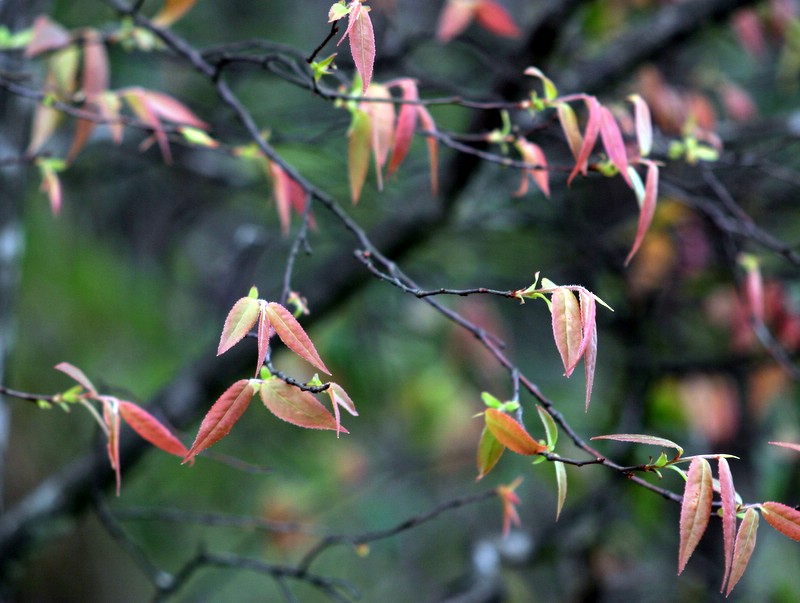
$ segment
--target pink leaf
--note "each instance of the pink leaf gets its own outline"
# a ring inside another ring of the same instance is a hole
[[[479,0],[447,0],[440,15],[437,27],[436,36],[437,40],[442,43],[448,42],[465,30],[475,17],[479,4]]]
[[[393,103],[388,102],[366,102],[360,104],[360,108],[369,116],[371,122],[370,133],[370,143],[374,157],[377,180],[379,191],[383,188],[382,172],[390,151],[394,134],[395,111]],[[385,86],[378,84],[372,84],[368,91],[370,97],[391,100],[391,95]]]
[[[353,402],[349,396],[341,386],[335,383],[330,383],[328,389],[326,390],[331,399],[334,412],[334,416],[337,428],[337,438],[341,427],[340,420],[339,406],[343,407],[353,416],[358,416],[358,413]]]
[[[594,376],[596,367],[597,353],[597,332],[596,327],[591,330],[591,336],[587,344],[585,353],[583,354],[584,360],[586,386],[585,403],[585,412],[588,412],[593,386]]]
[[[46,164],[39,163],[42,176],[42,182],[40,188],[41,192],[45,193],[49,199],[51,210],[54,216],[58,215],[62,206],[63,196],[60,178],[56,170]]]
[[[83,371],[69,363],[65,362],[61,362],[54,367],[56,369],[66,374],[78,383],[89,393],[96,398],[98,395],[97,391],[94,386]]]
[[[737,534],[734,548],[732,565],[728,581],[726,597],[730,595],[731,592],[742,576],[749,562],[756,543],[756,538],[759,521],[758,511],[751,507],[746,511],[743,519]]]
[[[257,377],[265,360],[268,352],[269,342],[271,335],[271,326],[267,310],[267,306],[264,302],[259,302],[259,315],[257,332],[258,346],[258,355],[256,373]]]
[[[419,99],[416,82],[408,77],[396,81],[394,85],[401,87],[403,101],[411,101],[401,105],[398,115],[391,154],[387,169],[387,178],[391,177],[405,158],[410,148],[418,117],[418,108],[413,102]]]
[[[522,33],[505,8],[494,0],[480,0],[476,9],[475,16],[478,23],[488,31],[496,35],[506,37],[519,37]]]
[[[429,134],[427,138],[430,166],[432,195],[436,196],[438,193],[438,142],[435,136]],[[435,133],[437,130],[432,117],[425,107],[418,106],[418,116],[421,123],[425,130]]]
[[[622,135],[618,125],[612,113],[608,108],[601,106],[600,111],[601,118],[600,123],[600,131],[603,145],[608,155],[612,162],[618,169],[622,176],[631,188],[633,187],[628,171],[627,153]]]
[[[506,447],[498,441],[488,427],[484,427],[479,443],[477,455],[478,476],[475,480],[480,480],[492,470],[502,455]]]
[[[706,529],[711,514],[713,490],[712,484],[711,467],[707,460],[702,458],[694,458],[690,464],[681,507],[680,522],[680,536],[678,574],[681,574]]]
[[[290,213],[292,209],[301,215],[304,211],[307,198],[306,192],[300,184],[288,175],[284,169],[274,162],[266,160],[269,170],[269,174],[273,183],[273,195],[277,207],[282,233],[287,234],[289,230],[290,220]]]
[[[349,15],[348,30],[351,52],[356,68],[362,79],[362,93],[366,94],[371,81],[376,51],[373,27],[369,14],[369,8],[362,5],[359,0],[353,0],[353,7]]]
[[[98,31],[88,30],[84,36],[83,45],[83,81],[82,85],[84,96],[86,101],[84,109],[93,113],[99,113],[99,107],[95,101],[107,90],[109,83],[109,70],[108,59],[105,44]],[[95,127],[95,123],[89,120],[79,119],[76,124],[76,129],[72,144],[67,156],[67,163],[72,162],[80,151],[84,147]]]
[[[217,351],[218,356],[225,352],[242,339],[248,334],[258,319],[261,311],[259,301],[251,297],[243,297],[236,302],[230,311],[225,321]]]
[[[641,245],[653,219],[655,211],[658,191],[659,171],[658,165],[654,162],[647,160],[642,160],[642,163],[646,163],[648,167],[644,194],[640,203],[640,213],[635,240],[633,245],[625,261],[626,266],[629,264]]]
[[[195,456],[227,435],[233,426],[246,410],[255,392],[254,386],[250,380],[242,379],[230,386],[218,399],[212,406],[202,421],[194,442],[184,457],[183,463],[193,460]]]
[[[119,454],[119,435],[120,427],[119,402],[116,398],[109,396],[103,396],[99,398],[103,405],[103,418],[107,428],[107,451],[111,467],[114,470],[116,478],[116,495],[120,496],[121,478],[121,472]]]
[[[549,182],[549,173],[547,167],[547,160],[542,150],[539,146],[520,137],[517,140],[515,145],[525,162],[534,165],[539,166],[539,169],[530,168],[523,171],[522,181],[519,188],[514,194],[516,196],[523,196],[527,191],[528,176],[532,178],[544,195],[548,198],[550,197]]]
[[[354,204],[358,202],[368,170],[371,135],[371,120],[365,111],[357,109],[353,112],[351,125],[348,135],[349,139],[348,150],[348,174],[351,191],[352,200]]]
[[[790,443],[784,442],[770,441],[769,444],[786,448],[800,452],[800,444]]]
[[[167,164],[171,163],[172,159],[168,138],[161,122],[156,114],[152,109],[150,105],[145,99],[143,90],[138,88],[131,88],[124,91],[124,97],[134,114],[145,124],[151,128],[161,150],[162,156]]]
[[[670,440],[664,438],[642,434],[630,434],[625,433],[621,434],[614,434],[595,436],[590,439],[594,440],[603,439],[658,446],[670,448],[677,450],[678,452],[677,456],[680,457],[683,453],[682,447]]]
[[[344,427],[338,424],[331,414],[311,393],[304,391],[277,378],[273,377],[261,384],[260,393],[263,403],[275,416],[287,422],[304,428],[334,430],[334,431],[348,433]]]
[[[800,511],[794,508],[784,504],[776,502],[765,502],[760,505],[762,514],[767,522],[774,528],[786,536],[796,541],[800,541]]]
[[[486,426],[500,443],[514,452],[523,455],[533,455],[548,451],[546,447],[534,440],[525,430],[523,426],[507,414],[496,409],[489,408],[484,412]]]
[[[580,132],[574,110],[567,102],[559,102],[556,107],[559,120],[574,159],[577,160],[580,155],[581,149],[583,145],[583,137]]]
[[[635,117],[635,125],[640,157],[647,157],[652,149],[652,141],[653,137],[652,128],[652,122],[649,107],[642,97],[637,94],[633,94],[627,98],[634,105]]]
[[[564,287],[558,287],[553,291],[551,301],[552,324],[554,339],[565,369],[565,376],[570,377],[581,356],[580,350],[582,342],[581,323],[581,313],[578,301],[574,294],[568,289]]]
[[[205,130],[209,129],[209,126],[198,117],[187,107],[182,103],[169,95],[159,92],[150,90],[138,89],[142,98],[154,114],[163,119],[177,124],[186,125]]]
[[[119,405],[119,411],[121,416],[132,429],[144,439],[164,451],[182,458],[187,454],[188,450],[183,443],[179,440],[157,419],[145,409],[133,403],[120,400]]]
[[[595,145],[600,132],[601,119],[601,105],[594,96],[584,96],[584,101],[587,107],[589,114],[587,125],[582,144],[574,167],[568,179],[568,186],[579,172],[586,176],[588,165],[588,160]]]
[[[723,540],[724,545],[725,571],[720,592],[724,591],[726,583],[729,578],[733,563],[734,555],[734,546],[736,534],[736,495],[732,476],[728,462],[724,457],[719,457],[718,462],[718,470],[722,508]]]
[[[270,302],[267,307],[267,311],[271,325],[286,346],[302,358],[326,374],[331,374],[319,356],[312,342],[300,324],[286,308],[276,302]]]
[[[71,42],[71,37],[68,31],[59,24],[51,20],[45,15],[40,15],[35,19],[32,30],[32,37],[25,51],[26,57],[32,57],[44,52],[60,48],[65,46]]]

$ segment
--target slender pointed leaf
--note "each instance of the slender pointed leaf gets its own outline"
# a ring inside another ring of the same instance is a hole
[[[672,448],[678,451],[678,456],[683,455],[683,448],[672,441],[664,438],[642,434],[611,434],[607,435],[594,436],[590,439],[594,440],[603,439],[643,444]]]
[[[358,202],[368,172],[371,137],[371,121],[369,116],[365,111],[358,109],[353,112],[351,125],[348,134],[348,174],[351,191],[352,200],[354,204]]]
[[[765,502],[760,505],[762,514],[767,522],[774,528],[786,536],[796,541],[800,541],[800,511],[783,503],[773,502]]]
[[[82,370],[67,362],[62,362],[54,366],[54,368],[66,374],[81,385],[84,389],[94,397],[98,396],[97,390]]]
[[[115,473],[116,481],[116,495],[120,496],[121,480],[121,471],[119,453],[119,437],[120,425],[119,402],[116,398],[109,396],[103,396],[99,398],[103,405],[103,418],[107,428],[107,452],[111,466]]]
[[[160,11],[154,16],[153,21],[154,24],[161,27],[168,27],[181,18],[187,12],[192,8],[197,0],[165,0],[164,5]]]
[[[591,331],[591,336],[583,356],[584,360],[586,388],[585,391],[585,412],[588,412],[593,386],[597,357],[597,329],[595,328]]]
[[[257,377],[263,365],[267,355],[269,346],[269,341],[271,334],[271,326],[267,310],[267,304],[260,300],[259,305],[259,314],[257,330],[258,350],[258,355],[256,371],[256,377]]]
[[[430,167],[431,187],[433,196],[438,195],[438,140],[434,135],[428,134],[427,140]],[[432,117],[425,107],[419,106],[417,108],[419,120],[426,131],[435,133],[437,129]]]
[[[407,155],[410,148],[418,117],[417,106],[412,103],[419,99],[416,81],[410,78],[403,78],[396,81],[393,85],[400,86],[402,93],[402,99],[409,102],[402,104],[398,113],[391,153],[386,172],[387,178],[393,175]]]
[[[334,431],[348,433],[347,429],[337,424],[333,415],[310,393],[288,384],[274,377],[264,382],[260,389],[261,398],[266,407],[277,417],[285,421],[304,428],[333,430]]]
[[[120,400],[119,405],[119,411],[122,418],[129,426],[145,440],[168,453],[184,458],[188,451],[185,445],[176,437],[156,418],[145,409],[131,402]]]
[[[25,53],[26,57],[32,57],[48,51],[63,47],[70,43],[71,39],[70,33],[62,26],[45,15],[40,15],[35,19],[32,30],[32,38],[26,48]]]
[[[489,407],[484,414],[486,426],[500,443],[514,452],[523,455],[532,455],[547,451],[547,447],[540,444],[533,439],[518,422],[504,412]]]
[[[448,42],[465,30],[475,17],[478,6],[478,0],[447,0],[440,14],[436,31],[436,38],[439,42],[444,43]]]
[[[255,324],[259,317],[261,311],[259,301],[250,297],[243,297],[236,302],[230,311],[225,321],[217,351],[218,356],[225,352],[247,335]]]
[[[640,157],[647,157],[652,149],[652,141],[653,139],[651,115],[649,107],[645,100],[637,94],[628,96],[628,100],[634,105],[635,117],[635,125]]]
[[[646,161],[648,168],[644,193],[640,201],[640,213],[635,240],[631,249],[625,261],[625,265],[628,265],[638,250],[652,222],[655,213],[658,189],[659,177],[659,170],[658,165],[654,162]]]
[[[300,324],[290,311],[278,303],[270,302],[267,307],[270,323],[286,346],[302,358],[326,374],[331,374],[318,354],[314,345]]]
[[[518,138],[515,145],[522,156],[523,160],[527,163],[538,166],[536,169],[532,168],[523,170],[522,179],[519,189],[513,194],[516,196],[522,196],[527,192],[528,186],[528,176],[532,178],[544,195],[548,198],[550,197],[549,181],[549,174],[547,160],[541,148],[537,145],[528,141],[523,138]]]
[[[389,102],[369,102],[361,104],[360,108],[368,114],[371,122],[371,139],[370,144],[372,149],[378,186],[379,191],[383,189],[383,168],[388,158],[394,136],[395,112],[394,105]],[[379,84],[372,84],[368,91],[369,98],[380,98],[390,100],[391,96],[387,88]]]
[[[607,107],[600,106],[600,130],[602,142],[607,154],[629,186],[633,187],[628,171],[627,153],[622,135],[616,120],[611,112]]]
[[[601,105],[594,96],[587,96],[583,98],[589,114],[586,128],[581,147],[577,157],[575,166],[570,174],[567,181],[569,186],[574,178],[579,172],[586,176],[588,169],[588,160],[593,150],[600,133],[601,119]]]
[[[371,82],[376,51],[373,27],[369,14],[369,8],[362,5],[357,0],[350,13],[348,27],[350,47],[355,66],[362,79],[362,91],[365,95]]]
[[[526,75],[538,78],[543,83],[544,96],[547,101],[554,101],[558,95],[557,88],[550,78],[547,77],[540,69],[531,66],[525,69],[524,73]],[[565,104],[566,103],[561,103],[558,105]]]
[[[227,435],[233,426],[240,418],[247,408],[255,392],[254,386],[249,379],[242,379],[230,386],[211,407],[201,423],[199,430],[194,442],[182,461],[184,464],[194,459],[195,456]]]
[[[484,427],[481,436],[478,447],[477,458],[478,475],[476,480],[480,480],[492,470],[499,460],[505,450],[505,446],[498,441],[488,427]]]
[[[520,37],[521,31],[505,8],[494,0],[480,0],[475,13],[475,17],[478,24],[488,31],[496,35],[504,37]]]
[[[681,574],[707,527],[711,513],[713,492],[711,468],[707,460],[702,458],[694,458],[691,463],[689,469],[681,507],[680,520],[680,538],[678,568],[678,574]]]
[[[339,408],[340,406],[344,408],[353,416],[358,416],[354,403],[344,389],[338,384],[331,382],[327,390],[326,390],[331,399],[334,412],[334,416],[337,428],[336,427],[338,438],[341,428]]]
[[[554,339],[565,369],[565,376],[569,377],[580,359],[580,352],[582,339],[581,326],[581,312],[578,300],[572,292],[567,287],[558,287],[552,292],[551,303],[552,324]]]
[[[791,443],[785,442],[770,441],[769,444],[790,449],[795,451],[800,452],[800,444]]]
[[[732,568],[734,552],[734,546],[736,535],[736,495],[732,476],[729,465],[726,459],[722,457],[718,459],[718,473],[720,489],[720,497],[722,505],[722,515],[725,570],[720,592],[724,591]]]
[[[553,465],[554,465],[557,483],[558,498],[557,501],[557,509],[556,520],[558,521],[561,512],[566,499],[567,491],[567,477],[564,463],[559,461],[554,461]]]
[[[583,145],[583,137],[580,131],[575,113],[571,106],[565,102],[559,102],[556,107],[558,116],[568,144],[574,159],[577,161],[580,155],[581,149]]]
[[[554,450],[558,439],[558,431],[557,426],[551,415],[547,411],[545,408],[537,404],[536,408],[542,423],[544,427],[549,450]]]
[[[732,565],[727,585],[726,598],[731,592],[742,576],[749,562],[755,546],[759,519],[758,513],[752,506],[746,511],[736,537],[734,549]]]
[[[89,30],[84,34],[83,47],[82,89],[86,101],[84,109],[93,113],[100,113],[95,100],[109,88],[109,70],[108,59],[105,44],[99,32],[95,30]],[[73,141],[67,156],[67,162],[71,163],[85,145],[95,128],[95,122],[83,119],[77,119]]]

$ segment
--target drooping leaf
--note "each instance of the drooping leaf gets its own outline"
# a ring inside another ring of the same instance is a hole
[[[247,335],[255,324],[259,317],[261,311],[259,301],[250,297],[243,297],[236,302],[226,317],[217,351],[218,356],[225,352],[232,347]]]
[[[505,446],[498,441],[488,427],[484,427],[481,436],[478,447],[477,458],[478,475],[476,480],[480,480],[492,470],[499,460],[505,450]]]
[[[559,102],[556,107],[558,116],[568,144],[574,159],[577,161],[580,155],[581,149],[583,145],[583,137],[580,132],[575,112],[569,104],[565,102]]]
[[[319,356],[314,345],[298,321],[294,317],[288,309],[275,302],[269,302],[266,309],[271,325],[285,345],[299,356],[326,374],[331,374]]]
[[[358,109],[352,113],[352,122],[348,134],[349,141],[348,148],[348,174],[351,191],[352,200],[354,204],[358,202],[368,170],[371,138],[371,119],[365,111]]]
[[[63,198],[61,183],[58,173],[64,169],[65,162],[61,159],[38,157],[35,162],[42,176],[42,181],[40,190],[47,195],[53,215],[57,216],[60,212],[62,204]]]
[[[196,0],[165,0],[164,5],[160,11],[153,17],[153,23],[158,26],[163,27],[168,27],[181,18],[187,12],[192,8]]]
[[[341,428],[339,408],[340,406],[344,408],[353,416],[358,416],[358,413],[352,400],[342,387],[336,383],[331,382],[327,390],[326,390],[331,399],[334,412],[334,416],[337,428],[337,438]]]
[[[120,120],[121,101],[117,93],[111,91],[107,91],[97,96],[94,101],[103,120],[111,132],[111,137],[115,144],[121,144],[123,137],[124,127]]]
[[[230,386],[218,399],[209,410],[202,421],[195,440],[182,462],[184,464],[194,459],[195,456],[227,435],[235,424],[246,410],[255,392],[256,382],[246,379],[242,379]]]
[[[593,386],[597,357],[597,331],[596,327],[591,330],[591,335],[584,354],[585,378],[586,383],[585,396],[585,412],[588,412]]]
[[[121,471],[119,453],[119,439],[120,425],[119,402],[116,398],[109,396],[101,396],[97,398],[101,401],[103,408],[103,417],[107,430],[107,452],[111,466],[115,473],[116,481],[116,495],[120,496],[121,480]]]
[[[32,38],[25,51],[25,57],[33,57],[44,52],[64,47],[71,42],[71,37],[69,32],[59,24],[45,15],[40,15],[35,19],[32,30]]]
[[[642,97],[637,94],[632,94],[627,99],[634,105],[636,133],[640,157],[644,158],[647,157],[652,149],[652,141],[653,137],[652,128],[652,122],[649,107]]]
[[[257,377],[266,358],[269,346],[269,340],[271,336],[271,326],[267,310],[267,305],[263,301],[259,301],[259,310],[257,330],[258,354],[256,372]]]
[[[557,426],[551,415],[547,411],[545,408],[537,404],[537,411],[545,430],[546,438],[549,450],[554,450],[558,439],[558,431]]]
[[[89,393],[94,397],[98,397],[98,393],[95,387],[82,370],[67,362],[62,362],[54,366],[54,368],[66,374],[78,383]]]
[[[659,168],[657,163],[647,160],[643,160],[642,163],[646,163],[648,169],[645,188],[643,196],[639,199],[640,212],[636,235],[634,243],[625,261],[625,265],[628,265],[640,247],[651,224],[655,213],[658,189],[659,175]]]
[[[516,148],[526,163],[538,166],[538,168],[532,168],[523,170],[522,179],[520,186],[514,194],[516,196],[521,196],[527,193],[528,185],[528,176],[532,178],[544,195],[548,198],[550,197],[549,182],[549,174],[547,160],[541,148],[537,145],[519,137],[515,143]]]
[[[97,98],[107,91],[109,84],[109,69],[108,58],[105,44],[99,32],[95,30],[89,30],[84,34],[83,43],[83,64],[82,71],[83,75],[82,88],[85,99],[84,110],[99,114],[99,108],[96,102]],[[72,162],[80,151],[84,147],[95,127],[95,121],[80,119],[76,123],[76,128],[71,147],[67,155],[67,162]]]
[[[478,6],[480,0],[447,0],[440,14],[436,32],[436,37],[439,42],[444,43],[448,42],[465,30],[475,17]]]
[[[382,173],[390,152],[394,135],[395,111],[393,103],[389,102],[366,102],[361,104],[360,108],[368,114],[371,122],[370,132],[371,136],[370,144],[374,158],[378,189],[383,190],[383,178]],[[386,86],[372,83],[368,91],[369,98],[380,98],[390,100],[391,96]]]
[[[504,412],[488,407],[484,414],[486,426],[489,430],[500,443],[514,452],[523,455],[532,455],[547,451],[547,447],[534,440],[517,421]]]
[[[188,451],[184,444],[176,437],[156,418],[145,409],[131,402],[119,400],[119,412],[123,420],[137,433],[145,440],[168,453],[184,458]]]
[[[204,130],[208,130],[209,126],[180,101],[164,93],[145,89],[138,89],[141,97],[155,115],[162,119],[178,124],[190,126]]]
[[[508,536],[512,522],[516,527],[521,525],[520,519],[516,507],[521,501],[515,490],[522,483],[522,478],[517,478],[511,484],[498,486],[496,491],[503,505],[503,533],[504,537]]]
[[[737,534],[734,548],[733,559],[727,585],[726,598],[731,592],[742,576],[748,564],[755,546],[759,519],[758,513],[752,506],[746,511],[743,519]]]
[[[642,434],[611,434],[591,437],[591,440],[605,439],[610,440],[659,446],[671,448],[678,451],[678,457],[682,456],[683,452],[683,448],[672,441],[664,438]]]
[[[163,126],[157,115],[146,101],[142,89],[136,88],[124,90],[123,97],[138,119],[151,128],[154,136],[157,141],[165,163],[170,164],[172,159],[168,138]]]
[[[746,274],[745,281],[745,298],[748,309],[753,319],[759,323],[763,323],[765,316],[765,308],[764,285],[758,258],[751,254],[741,254],[738,259],[738,264],[744,268]]]
[[[732,568],[736,533],[736,495],[732,476],[729,465],[726,459],[721,457],[718,461],[718,474],[723,515],[722,515],[725,570],[720,592],[723,592]]]
[[[558,496],[557,503],[557,511],[556,520],[557,522],[566,499],[567,491],[567,477],[564,463],[560,461],[553,461],[556,476]]]
[[[558,92],[556,87],[552,80],[545,75],[541,70],[532,66],[525,69],[524,73],[526,75],[538,78],[543,83],[544,96],[547,101],[554,101],[558,95]],[[563,104],[567,106],[566,103],[560,103],[559,105]]]
[[[770,441],[769,444],[790,449],[795,451],[800,452],[800,444],[791,443],[785,442]]]
[[[387,178],[391,177],[405,158],[410,148],[418,117],[418,109],[414,102],[419,100],[417,85],[413,79],[407,78],[402,78],[395,81],[390,85],[401,87],[402,100],[409,101],[401,106],[398,113],[391,153],[386,172]]]
[[[347,429],[337,423],[333,415],[310,393],[274,377],[263,382],[260,388],[260,395],[265,406],[277,417],[287,422],[304,428],[333,430],[339,432],[349,433]]]
[[[580,307],[577,299],[573,293],[565,287],[557,287],[553,292],[551,298],[551,304],[552,324],[554,339],[565,369],[565,376],[569,378],[580,359],[580,352],[582,340]]]
[[[519,37],[521,34],[519,27],[515,24],[511,16],[504,7],[494,0],[480,0],[475,13],[475,17],[478,24],[488,31],[496,35],[506,37]]]
[[[601,120],[601,105],[594,96],[585,96],[584,99],[589,114],[586,128],[581,147],[577,157],[575,166],[570,174],[567,181],[569,186],[574,178],[579,172],[586,176],[588,169],[588,160],[593,150],[600,132]]]
[[[678,574],[681,574],[706,529],[711,513],[713,492],[711,468],[707,460],[702,458],[694,458],[690,464],[681,506],[680,521],[680,536],[678,570]]]
[[[278,212],[282,233],[287,234],[289,230],[291,209],[293,209],[300,214],[304,212],[307,196],[306,192],[298,182],[289,176],[281,166],[274,162],[266,160],[268,167],[269,174],[273,184],[273,195]]]
[[[337,45],[341,44],[345,37],[349,37],[349,43],[354,63],[362,81],[362,94],[366,94],[371,81],[376,51],[373,27],[369,14],[370,8],[365,6],[358,0],[353,0],[349,6],[349,16],[347,29]]]
[[[436,137],[430,134],[427,137],[428,150],[430,164],[431,186],[433,196],[438,195],[438,141]],[[427,131],[436,133],[437,129],[432,117],[425,107],[418,106],[418,116],[422,126]]]
[[[628,173],[628,168],[627,153],[622,135],[616,120],[611,112],[607,107],[600,106],[600,131],[602,142],[607,154],[622,176],[631,188],[634,188]]]
[[[796,541],[800,541],[800,511],[794,508],[779,502],[765,502],[760,505],[762,514],[767,522],[774,528],[786,536]]]

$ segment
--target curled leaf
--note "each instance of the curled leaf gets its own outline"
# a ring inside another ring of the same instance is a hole
[[[94,397],[98,397],[98,393],[95,387],[82,370],[67,362],[62,362],[53,367],[56,369],[66,374],[78,383],[89,393]]]
[[[678,570],[678,574],[681,574],[706,529],[711,514],[713,490],[711,468],[707,460],[703,458],[694,458],[690,464],[681,506],[680,521],[680,536]]]
[[[791,443],[785,442],[770,441],[769,444],[777,446],[782,447],[800,452],[800,444]]]
[[[331,399],[334,412],[334,416],[337,427],[337,438],[341,429],[339,407],[341,406],[353,416],[358,416],[358,413],[352,400],[343,388],[339,384],[331,382],[327,390],[326,390]]]
[[[586,176],[588,169],[588,160],[599,136],[601,127],[602,115],[601,106],[598,100],[593,96],[584,96],[584,101],[587,107],[589,114],[585,132],[575,165],[567,180],[568,186],[579,172]]]
[[[513,195],[520,196],[526,194],[528,187],[528,177],[532,178],[544,195],[548,198],[550,197],[549,182],[549,176],[547,160],[541,148],[537,145],[519,137],[515,143],[516,148],[526,163],[533,165],[538,167],[524,169],[519,189]]]
[[[616,120],[611,112],[607,107],[600,106],[600,132],[603,145],[608,155],[612,162],[617,168],[630,187],[633,188],[628,171],[627,153],[622,135]]]
[[[652,149],[652,142],[653,138],[652,127],[652,122],[649,107],[644,99],[636,93],[628,97],[628,100],[634,105],[636,133],[640,157],[647,157]]]

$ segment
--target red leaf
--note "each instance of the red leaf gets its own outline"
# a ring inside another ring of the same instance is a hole
[[[160,148],[164,160],[167,164],[171,163],[172,158],[168,140],[166,133],[158,117],[152,109],[149,103],[146,102],[143,90],[138,88],[132,88],[124,91],[124,97],[130,107],[137,117],[145,124],[151,128]]]
[[[682,447],[670,440],[664,438],[642,434],[610,434],[591,437],[591,440],[605,439],[609,440],[635,443],[672,448],[678,451],[678,458],[684,453]]]
[[[246,379],[242,379],[230,386],[211,407],[201,423],[198,433],[193,444],[182,460],[184,464],[192,460],[195,456],[227,435],[233,426],[246,410],[255,392],[254,383]]]
[[[274,302],[270,302],[267,307],[270,323],[286,346],[302,358],[326,374],[331,374],[319,356],[312,342],[300,324],[286,307]]]
[[[366,102],[360,104],[359,108],[369,115],[371,123],[371,137],[370,143],[374,157],[377,180],[379,190],[383,189],[383,180],[382,175],[383,167],[386,163],[391,148],[394,135],[395,109],[393,104],[389,102]],[[387,88],[379,84],[372,84],[368,91],[370,97],[379,98],[390,100],[391,96]]]
[[[742,576],[748,564],[756,543],[756,538],[759,520],[758,514],[754,508],[750,507],[745,513],[744,517],[737,534],[734,549],[732,565],[728,581],[726,597],[730,595],[731,592]]]
[[[711,512],[713,491],[712,483],[711,468],[707,460],[702,458],[694,458],[690,464],[681,507],[680,522],[680,536],[678,574],[682,573],[690,557],[700,540],[707,527]]]
[[[525,169],[519,189],[513,194],[516,196],[522,196],[527,192],[529,175],[534,180],[539,188],[548,199],[550,197],[549,182],[549,173],[547,167],[547,160],[542,150],[539,146],[520,137],[517,140],[515,146],[522,156],[525,162],[534,165],[539,166],[540,169]]]
[[[354,403],[344,389],[339,385],[332,382],[326,390],[331,399],[334,412],[334,416],[337,428],[337,438],[341,429],[339,406],[341,406],[353,416],[358,416]]]
[[[437,40],[442,43],[448,42],[465,30],[475,17],[479,4],[479,0],[448,0],[444,6],[440,15],[437,27],[436,36]]]
[[[258,300],[251,297],[243,297],[236,302],[230,311],[225,321],[217,351],[218,356],[225,352],[232,347],[248,334],[260,316],[261,310],[261,306]]]
[[[371,131],[371,121],[368,114],[362,110],[358,109],[353,112],[351,125],[348,135],[349,139],[348,150],[348,174],[351,191],[352,200],[354,204],[358,202],[368,170],[369,162]]]
[[[282,233],[287,234],[289,230],[290,220],[290,212],[293,207],[300,215],[304,212],[307,199],[306,193],[302,186],[295,180],[289,176],[281,166],[271,161],[267,160],[269,174],[273,183],[273,195],[277,207]]]
[[[45,15],[40,15],[35,19],[32,30],[32,37],[26,48],[25,53],[26,57],[32,57],[42,53],[48,51],[63,47],[71,42],[71,37],[68,31],[59,24],[51,20]]]
[[[570,376],[581,357],[582,338],[581,319],[581,310],[577,299],[571,291],[564,287],[558,287],[552,292],[551,302],[552,324],[554,339],[565,369],[565,377]]]
[[[477,22],[488,31],[496,35],[506,37],[519,37],[521,32],[505,8],[493,0],[481,0],[478,4],[475,15]]]
[[[640,213],[635,240],[631,249],[624,263],[627,266],[640,247],[651,224],[654,216],[656,205],[658,191],[659,171],[658,165],[654,162],[647,160],[642,160],[642,163],[646,163],[648,167],[644,194],[640,201]]]
[[[588,160],[595,145],[600,132],[601,118],[601,105],[594,96],[584,96],[583,98],[588,110],[589,114],[587,125],[582,144],[574,167],[568,179],[568,186],[576,175],[580,172],[585,176],[588,168]]]
[[[391,177],[405,158],[409,150],[418,119],[418,107],[413,102],[419,99],[416,82],[409,78],[402,78],[392,84],[400,87],[402,91],[402,100],[411,102],[402,105],[399,109],[391,154],[387,168],[387,178]]]
[[[723,514],[722,518],[725,566],[725,571],[720,591],[723,592],[730,575],[733,563],[736,532],[736,495],[732,476],[728,462],[724,457],[719,457],[718,462],[718,472],[720,488],[720,495]]]
[[[98,395],[97,391],[94,386],[82,370],[67,362],[62,362],[53,367],[56,369],[66,374],[78,383],[89,393],[96,398]]]
[[[144,439],[164,451],[182,458],[188,453],[188,448],[179,440],[157,419],[145,409],[131,402],[119,400],[119,411],[121,416],[132,429]]]
[[[430,166],[432,195],[436,196],[438,193],[438,142],[435,136],[429,134],[427,138]],[[437,130],[432,117],[425,107],[419,106],[417,108],[419,119],[424,129],[430,132],[436,132]]]
[[[631,188],[633,187],[628,171],[627,153],[622,135],[618,125],[612,113],[608,108],[601,106],[600,111],[601,118],[600,123],[600,131],[603,144],[607,154],[622,176]]]
[[[311,393],[304,391],[277,378],[273,377],[262,383],[260,393],[263,403],[275,416],[287,422],[301,427],[315,429],[325,429],[348,433],[344,427],[337,424],[335,419],[331,414]]]
[[[486,426],[500,443],[514,452],[523,455],[533,455],[547,451],[547,447],[535,441],[525,430],[519,423],[507,414],[496,409],[489,408],[484,412]]]
[[[354,63],[362,81],[362,93],[366,94],[371,81],[376,51],[373,27],[369,14],[369,8],[362,5],[359,0],[354,0],[350,3],[352,7],[349,16],[348,27],[339,45],[345,36],[349,36],[350,47]]]
[[[479,443],[477,454],[477,459],[478,475],[476,480],[480,480],[491,471],[499,460],[505,450],[505,446],[498,441],[488,427],[484,427]]]
[[[153,23],[158,26],[163,27],[168,27],[182,17],[188,11],[192,8],[196,0],[165,0],[164,6],[153,18]]]
[[[767,522],[774,528],[786,536],[796,541],[800,541],[800,511],[781,503],[775,502],[765,502],[760,505],[762,514]]]
[[[652,141],[653,137],[652,128],[652,122],[649,107],[642,97],[637,94],[628,96],[628,100],[634,104],[636,132],[640,157],[647,157],[652,149]]]

